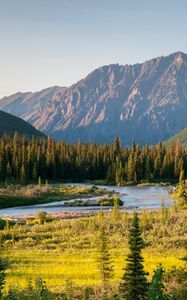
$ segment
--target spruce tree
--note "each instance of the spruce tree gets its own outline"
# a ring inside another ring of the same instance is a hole
[[[142,232],[140,227],[138,214],[135,211],[133,218],[132,225],[129,232],[129,241],[128,241],[130,252],[127,257],[126,261],[127,261],[124,274],[121,281],[119,288],[120,299],[129,300],[141,300],[146,299],[148,291],[148,283],[146,277],[147,273],[144,271],[143,262],[143,258],[141,254],[141,251],[145,245],[141,236]]]
[[[108,239],[103,222],[100,226],[99,232],[98,243],[98,264],[102,282],[103,294],[103,299],[108,299],[108,295],[107,297],[109,286],[109,282],[113,275],[113,269],[112,262],[110,257],[108,243]]]
[[[118,198],[116,197],[115,196],[113,202],[114,200],[113,214],[113,221],[115,222],[119,221],[120,217],[119,206],[118,202]]]
[[[47,179],[46,178],[45,186],[48,190],[49,187],[49,183]]]
[[[38,181],[38,185],[41,189],[42,183],[42,181],[40,176],[39,176]]]
[[[4,272],[6,267],[5,264],[5,263],[0,257],[0,299],[2,298],[4,285],[5,285],[5,272]]]
[[[169,296],[165,294],[164,289],[163,278],[164,274],[164,270],[162,266],[159,266],[154,272],[151,283],[150,284],[148,291],[148,300],[169,300]]]

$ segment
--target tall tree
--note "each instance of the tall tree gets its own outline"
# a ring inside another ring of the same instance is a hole
[[[140,251],[144,248],[144,244],[143,240],[141,236],[142,232],[140,227],[138,214],[135,211],[133,218],[132,225],[129,232],[129,241],[128,241],[130,253],[128,255],[126,261],[126,266],[124,269],[125,271],[120,284],[119,289],[120,299],[131,300],[141,300],[146,299],[148,291],[148,283],[146,277],[147,273],[144,271],[143,262],[143,258]]]
[[[2,298],[4,285],[5,285],[5,270],[6,266],[5,268],[5,263],[2,259],[1,257],[0,260],[0,299]]]
[[[112,262],[110,257],[108,243],[108,239],[103,222],[100,225],[98,241],[98,264],[102,282],[103,292],[103,299],[108,299],[108,295],[107,297],[109,286],[109,282],[113,275],[113,269]]]

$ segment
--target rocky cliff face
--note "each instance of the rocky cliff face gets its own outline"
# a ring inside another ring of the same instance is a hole
[[[27,92],[23,93],[19,92],[8,97],[4,97],[4,98],[0,100],[0,109],[16,116],[20,117],[25,120],[30,122],[32,125],[34,122],[34,120],[40,117],[40,113],[47,104],[56,93],[61,92],[66,89],[63,87],[54,86],[54,87],[47,88],[38,92],[33,93],[31,92]]]
[[[80,139],[85,141],[100,142],[108,141],[112,142],[115,136],[119,136],[124,144],[129,144],[135,138],[138,143],[143,144],[154,144],[160,141],[168,138],[183,128],[187,126],[187,55],[180,52],[178,52],[165,57],[160,57],[147,61],[142,64],[128,65],[111,65],[102,67],[94,71],[85,78],[67,89],[55,93],[41,110],[40,106],[31,117],[23,117],[39,129],[57,139],[63,139],[74,142]]]

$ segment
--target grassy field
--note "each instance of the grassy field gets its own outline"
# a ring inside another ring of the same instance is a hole
[[[100,285],[100,277],[97,262],[97,253],[98,233],[99,223],[98,216],[94,217],[66,220],[55,220],[49,223],[43,225],[35,224],[17,225],[0,231],[0,235],[3,252],[9,263],[9,267],[7,273],[6,290],[10,286],[18,285],[23,288],[30,280],[32,281],[39,276],[46,281],[47,285],[52,291],[56,292],[63,291],[66,279],[71,279],[74,285],[83,286],[87,285],[96,286]],[[147,246],[143,252],[145,260],[145,269],[150,272],[149,279],[154,270],[161,262],[167,271],[173,266],[180,267],[185,266],[185,261],[181,259],[186,255],[187,239],[187,230],[186,226],[187,216],[187,210],[176,208],[162,209],[158,211],[145,211],[141,213],[141,223],[143,230],[143,236]],[[105,227],[109,238],[110,248],[110,252],[114,267],[114,276],[111,283],[115,289],[117,286],[122,274],[126,255],[128,251],[127,241],[128,231],[131,222],[132,214],[124,212],[119,215],[118,222],[114,220],[113,212],[107,212],[104,217]]]
[[[0,187],[0,208],[14,207],[18,206],[31,205],[51,202],[58,201],[63,201],[61,200],[67,201],[71,199],[76,199],[80,197],[83,198],[108,194],[109,192],[105,190],[94,187],[85,187],[69,185],[52,185],[48,186],[42,185],[43,186],[35,185],[22,186],[20,185],[10,185],[6,186],[4,185]]]

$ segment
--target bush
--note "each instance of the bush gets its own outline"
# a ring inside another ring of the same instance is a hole
[[[98,200],[97,199],[97,203],[103,206],[114,206],[115,201],[117,202],[115,203],[119,206],[123,206],[123,201],[120,199],[114,196],[110,196],[112,197],[105,197]]]

